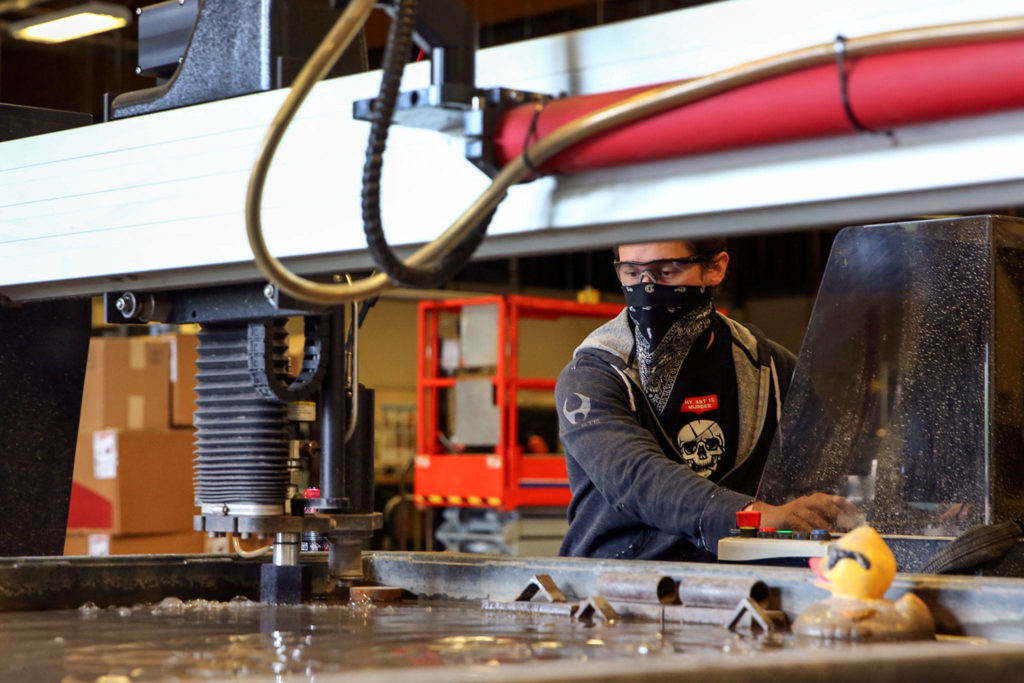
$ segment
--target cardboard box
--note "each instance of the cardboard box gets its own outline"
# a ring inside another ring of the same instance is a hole
[[[198,336],[189,334],[178,334],[165,337],[169,345],[170,361],[170,390],[171,426],[191,427],[193,423],[193,414],[195,410],[197,361],[198,357]]]
[[[191,529],[195,512],[192,482],[193,435],[191,430],[164,429],[136,431],[102,430],[78,435],[68,527],[112,534],[150,534]]]
[[[205,552],[205,544],[206,534],[194,531],[186,531],[157,534],[121,535],[69,531],[66,537],[64,555],[93,556],[150,554],[193,554]]]
[[[166,428],[170,422],[170,349],[167,343],[153,343],[150,337],[125,338],[93,337],[90,342],[79,427],[79,432],[90,434],[95,431],[109,428],[134,430]]]

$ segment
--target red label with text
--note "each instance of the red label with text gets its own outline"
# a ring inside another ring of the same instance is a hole
[[[694,412],[699,414],[708,411],[718,409],[718,398],[716,394],[696,397],[688,397],[684,399],[681,412]]]

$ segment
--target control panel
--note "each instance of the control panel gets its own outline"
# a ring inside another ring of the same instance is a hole
[[[791,530],[760,526],[760,511],[739,511],[737,515],[737,528],[731,530],[731,535],[720,540],[718,548],[718,558],[720,562],[736,562],[774,564],[796,566],[805,566],[808,558],[825,556],[829,545],[834,538],[827,529],[816,529],[809,532],[797,532]]]

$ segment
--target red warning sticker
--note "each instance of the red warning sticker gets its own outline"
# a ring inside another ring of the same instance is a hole
[[[700,414],[707,411],[718,409],[718,395],[705,395],[707,396],[691,397],[685,398],[682,405],[681,412],[693,412]]]

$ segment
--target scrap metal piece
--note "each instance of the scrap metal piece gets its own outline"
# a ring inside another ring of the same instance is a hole
[[[505,601],[485,600],[480,603],[483,610],[513,612],[527,614],[545,614],[572,617],[578,609],[578,605],[566,602],[547,603],[543,602]]]
[[[671,621],[672,619],[667,615],[667,611],[677,606],[667,606],[657,603],[632,601],[626,600],[608,600],[609,604],[620,617],[636,620],[649,621]]]
[[[678,588],[679,602],[688,607],[720,608],[732,611],[743,598],[749,598],[758,603],[765,604],[770,600],[771,591],[763,581],[748,577],[724,577],[700,576],[680,581]]]
[[[481,608],[485,610],[506,611],[534,614],[550,614],[572,616],[577,612],[577,605],[567,603],[565,596],[548,574],[538,574],[533,576],[526,586],[513,601],[503,601],[485,600],[481,602]],[[548,602],[530,602],[537,595],[543,596]]]
[[[724,625],[729,623],[735,612],[735,608],[720,608],[683,606],[679,608],[671,608],[678,611],[666,610],[666,620],[691,624]],[[762,609],[776,625],[784,625],[788,623],[785,613],[780,610],[769,609],[762,605]]]
[[[725,628],[735,631],[740,622],[745,615],[749,615],[751,623],[751,629],[753,629],[755,624],[761,628],[764,632],[774,632],[776,629],[772,618],[761,604],[749,597],[745,597],[738,604],[730,620],[725,624]]]
[[[597,594],[612,600],[632,601],[666,605],[677,604],[679,601],[676,582],[672,577],[662,574],[639,574],[608,572],[601,574],[597,580]]]
[[[610,622],[618,619],[619,615],[609,603],[606,599],[600,596],[593,596],[581,603],[575,614],[575,618],[582,621],[587,621],[597,619]]]
[[[687,606],[683,606],[677,615],[680,622],[692,624],[704,624],[708,625],[717,624],[724,625],[730,623],[735,613],[736,608],[693,607]]]
[[[352,586],[349,590],[350,600],[357,601],[380,602],[398,602],[402,597],[403,593],[403,589],[399,587],[387,586]]]
[[[536,574],[515,599],[518,602],[528,602],[539,593],[545,597],[550,603],[561,603],[566,602],[565,596],[548,574]]]

